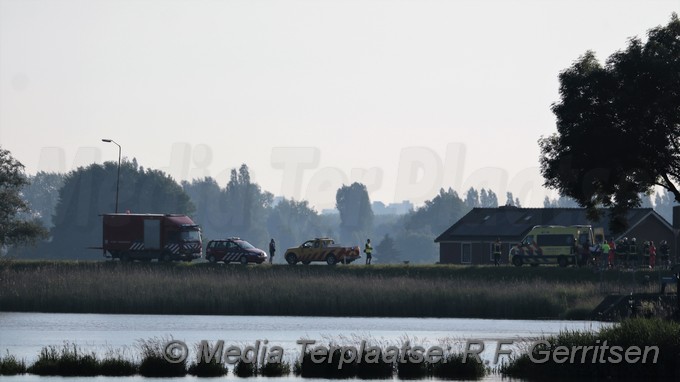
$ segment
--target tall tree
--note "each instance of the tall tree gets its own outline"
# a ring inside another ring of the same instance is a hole
[[[540,165],[546,186],[559,190],[561,194],[569,196],[588,209],[591,219],[598,219],[600,211],[597,207],[607,207],[612,209],[610,227],[615,233],[626,229],[625,211],[641,204],[640,196],[656,185],[663,187],[680,202],[680,192],[676,185],[680,183],[680,52],[680,21],[674,13],[668,25],[651,29],[644,44],[639,38],[631,39],[626,49],[611,55],[603,67],[592,52],[588,52],[560,74],[560,101],[552,105],[552,110],[557,118],[557,133],[539,140],[541,152]]]
[[[571,198],[563,196],[559,196],[558,198],[552,200],[547,196],[546,196],[543,203],[545,208],[577,208],[579,207],[578,203]]]
[[[515,198],[512,193],[513,192],[507,192],[506,195],[506,206],[512,206],[516,207],[521,208],[521,204],[518,198]]]
[[[273,200],[273,194],[262,190],[258,184],[252,183],[247,165],[243,164],[238,170],[232,169],[229,182],[223,192],[224,206],[226,213],[224,224],[225,233],[230,236],[239,236],[257,246],[264,248],[269,241],[269,234],[267,230],[267,220],[268,212]]]
[[[340,225],[341,239],[346,242],[351,243],[361,243],[370,235],[374,217],[369,197],[366,186],[360,183],[355,182],[348,186],[343,185],[336,193],[336,207],[340,214],[341,223]]]
[[[270,209],[267,224],[269,234],[276,239],[278,249],[280,256],[274,260],[278,262],[283,262],[284,249],[299,245],[304,241],[315,237],[330,236],[330,229],[323,224],[318,214],[314,209],[310,208],[307,201],[297,201],[284,198],[272,208]]]
[[[19,161],[12,157],[10,151],[0,148],[0,247],[5,247],[14,245],[31,243],[45,236],[47,232],[38,219],[25,220],[21,219],[19,215],[23,213],[31,213],[28,205],[21,196],[21,191],[29,183],[24,173],[24,167]]]
[[[96,251],[88,248],[102,245],[102,227],[101,214],[114,212],[118,163],[106,162],[102,165],[96,164],[79,168],[66,175],[63,185],[59,192],[59,201],[56,207],[53,221],[54,225],[51,231],[52,241],[40,246],[33,255],[39,257],[90,259],[100,259],[102,255],[100,251]],[[137,166],[136,162],[122,161],[120,171],[119,211],[128,211],[132,213],[168,213],[191,214],[194,208],[188,196],[170,176],[158,170],[143,169]]]
[[[674,199],[672,194],[664,191],[656,194],[655,199],[655,203],[654,210],[658,213],[663,217],[670,223],[672,223],[673,215],[673,207],[679,204]]]
[[[402,253],[397,247],[396,241],[388,234],[385,234],[383,238],[379,244],[375,248],[375,253],[374,257],[378,260],[379,263],[397,263],[401,262],[405,260]]]
[[[56,205],[59,199],[59,191],[64,182],[65,174],[39,171],[36,175],[28,177],[29,184],[23,187],[21,192],[22,198],[26,201],[32,212],[32,217],[38,217],[44,226],[49,229],[53,226],[52,221],[52,217],[55,211]]]
[[[480,206],[486,208],[497,208],[498,206],[498,200],[497,196],[492,190],[488,190],[482,189],[480,192]]]
[[[224,224],[227,214],[222,192],[216,180],[211,177],[206,177],[202,179],[194,179],[190,182],[186,181],[182,181],[182,188],[190,198],[195,207],[195,211],[192,215],[192,219],[201,226],[203,236],[207,239],[211,239],[224,237]]]
[[[404,227],[408,230],[414,231],[425,230],[434,237],[440,234],[463,216],[468,211],[467,207],[454,190],[450,188],[446,191],[442,188],[437,196],[430,200],[426,201],[424,205],[411,214],[407,215]]]
[[[465,205],[470,209],[480,206],[479,193],[477,190],[472,187],[467,191],[465,201]]]

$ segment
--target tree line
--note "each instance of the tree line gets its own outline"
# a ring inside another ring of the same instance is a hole
[[[404,215],[374,215],[366,186],[359,183],[344,185],[336,191],[336,207],[340,214],[320,214],[305,201],[276,197],[251,180],[247,164],[232,170],[227,184],[222,187],[211,177],[178,183],[161,171],[143,168],[134,160],[121,162],[120,212],[145,213],[176,213],[190,215],[201,227],[205,240],[238,236],[266,250],[269,238],[275,238],[279,248],[275,262],[283,262],[283,251],[313,237],[328,236],[342,243],[360,245],[369,237],[375,244],[375,258],[382,263],[433,263],[438,261],[438,248],[432,240],[475,207],[495,208],[499,206],[497,194],[492,190],[469,188],[462,199],[454,189],[442,189],[422,206]],[[1,217],[8,222],[1,227],[16,227],[14,233],[2,231],[2,246],[11,249],[10,254],[26,258],[71,259],[102,259],[102,252],[87,247],[101,247],[101,214],[113,212],[115,204],[115,187],[117,163],[94,164],[63,174],[41,172],[28,176],[23,175],[23,167],[4,149],[0,168],[1,192],[5,195],[15,194],[16,198],[4,197],[2,211],[10,210],[9,204],[15,203],[13,220],[7,220],[7,213]],[[671,219],[674,200],[670,193],[658,193],[655,198],[654,208],[667,219]],[[579,207],[573,199],[563,196],[556,199],[545,198],[544,207]],[[506,195],[506,205],[521,207],[520,201],[510,191]],[[644,207],[652,207],[650,195],[640,195]],[[35,246],[17,246],[29,242],[28,237],[34,238]],[[23,240],[18,240],[17,234],[24,232]]]
[[[282,262],[284,248],[296,246],[313,237],[328,236],[342,243],[360,245],[369,237],[376,243],[376,258],[381,262],[396,262],[433,263],[438,261],[438,249],[432,240],[473,207],[498,207],[498,197],[492,190],[469,188],[464,201],[453,189],[443,190],[421,207],[404,215],[374,215],[366,186],[359,183],[344,185],[336,191],[336,207],[339,214],[320,214],[305,201],[276,197],[251,180],[247,164],[232,170],[227,185],[221,186],[211,177],[178,183],[162,171],[144,168],[135,159],[122,161],[120,171],[119,212],[144,213],[175,213],[188,215],[200,225],[206,240],[234,236],[238,236],[265,250],[270,238],[275,238],[279,247],[277,262]],[[108,162],[81,167],[66,174],[40,172],[29,176],[23,175],[23,166],[5,150],[2,154],[8,158],[2,169],[3,189],[9,187],[8,179],[10,173],[15,176],[13,192],[17,199],[3,198],[3,205],[16,204],[13,220],[2,226],[24,227],[19,222],[29,223],[36,233],[24,236],[25,240],[15,240],[5,233],[0,244],[14,256],[25,258],[68,259],[101,259],[103,252],[92,248],[102,246],[101,214],[113,212],[115,204],[117,162]],[[14,244],[29,242],[33,238],[34,246],[19,246]],[[510,202],[520,203],[509,194]]]

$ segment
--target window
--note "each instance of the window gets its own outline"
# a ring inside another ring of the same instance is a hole
[[[540,246],[572,246],[574,241],[574,236],[569,234],[548,234],[544,235],[537,235],[537,244]]]
[[[471,262],[471,243],[462,243],[461,246],[461,263],[464,264],[470,264]]]

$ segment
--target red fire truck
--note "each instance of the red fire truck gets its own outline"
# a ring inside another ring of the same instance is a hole
[[[136,260],[149,261],[155,259],[162,261],[182,260],[189,261],[202,257],[202,245],[200,229],[190,218],[184,215],[164,214],[137,214],[117,213],[117,214],[103,214],[103,252],[105,257],[127,261]]]

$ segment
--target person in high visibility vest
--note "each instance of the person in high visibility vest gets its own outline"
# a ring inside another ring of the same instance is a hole
[[[601,249],[601,261],[600,266],[601,264],[601,269],[604,270],[608,268],[607,262],[608,260],[609,255],[610,247],[607,241],[605,240],[604,240],[600,247]]]
[[[493,254],[494,264],[495,266],[499,266],[500,262],[501,250],[501,245],[500,238],[497,238],[497,239],[493,245]]]
[[[370,239],[367,239],[367,241],[365,245],[364,253],[366,254],[366,265],[370,265],[371,264],[372,256],[372,250],[373,250]]]

